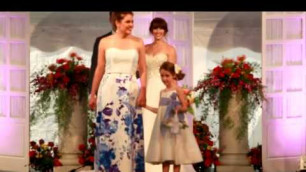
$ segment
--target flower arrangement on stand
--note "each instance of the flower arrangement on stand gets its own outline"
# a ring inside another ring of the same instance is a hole
[[[42,172],[52,172],[54,166],[62,166],[62,164],[59,159],[61,156],[58,150],[58,147],[54,146],[54,143],[49,141],[47,145],[43,139],[40,139],[38,143],[38,145],[35,141],[31,141],[30,144],[30,149],[29,153],[30,161],[30,168],[35,169],[33,170],[38,170]]]
[[[252,118],[257,107],[262,104],[263,99],[264,101],[263,86],[260,78],[255,78],[254,73],[259,69],[259,65],[256,63],[252,63],[245,61],[246,57],[247,56],[243,55],[236,58],[238,59],[224,59],[221,64],[216,67],[211,71],[205,75],[204,79],[200,80],[194,90],[199,93],[198,96],[199,104],[203,104],[203,119],[205,120],[208,115],[212,112],[218,114],[220,120],[226,128],[231,128],[235,125],[230,116],[227,115],[229,106],[229,102],[233,95],[237,94],[241,96],[241,100],[243,104],[239,114],[240,124],[236,131],[238,140],[246,135],[248,124]]]
[[[250,164],[252,164],[253,167],[255,171],[260,172],[262,172],[263,168],[262,170],[262,146],[260,145],[256,146],[258,147],[254,147],[250,149],[250,150],[247,154],[247,156],[249,160]]]
[[[209,127],[202,121],[193,120],[193,132],[196,138],[196,140],[198,144],[203,158],[203,162],[193,164],[193,166],[196,171],[197,172],[204,172],[206,168],[207,169],[212,167],[212,165],[214,165],[216,170],[216,166],[220,165],[219,158],[218,149],[215,147],[213,147],[214,143],[213,144],[212,137],[213,137],[210,131],[209,132]]]
[[[31,93],[38,95],[38,99],[34,107],[32,107],[31,122],[35,122],[40,115],[45,117],[51,114],[46,111],[50,109],[54,110],[59,128],[63,128],[67,127],[73,110],[73,102],[77,101],[81,101],[84,113],[87,113],[88,85],[88,81],[90,69],[81,63],[82,58],[75,53],[71,52],[69,58],[63,58],[57,59],[55,64],[50,65],[40,71],[33,74],[34,78],[31,82],[34,89]]]

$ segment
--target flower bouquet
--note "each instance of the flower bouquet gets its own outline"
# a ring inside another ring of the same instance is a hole
[[[30,149],[29,153],[30,161],[30,167],[33,169],[38,170],[44,172],[49,172],[53,171],[53,167],[56,166],[62,166],[61,161],[60,163],[59,159],[61,156],[58,150],[58,147],[55,147],[53,142],[48,142],[48,144],[45,144],[45,141],[42,139],[40,139],[38,145],[35,141],[31,141],[30,144]]]

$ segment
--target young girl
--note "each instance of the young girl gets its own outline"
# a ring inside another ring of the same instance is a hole
[[[158,115],[155,121],[149,146],[146,159],[147,162],[153,164],[158,164],[162,163],[163,168],[163,172],[169,172],[170,163],[174,165],[174,172],[180,172],[180,164],[191,164],[203,161],[200,150],[190,127],[183,127],[186,125],[183,113],[187,111],[187,103],[186,98],[181,88],[176,84],[178,79],[179,80],[183,79],[185,74],[174,64],[170,62],[164,62],[160,68],[160,73],[162,81],[165,84],[166,88],[160,91],[160,100],[158,108],[147,106],[144,107]]]

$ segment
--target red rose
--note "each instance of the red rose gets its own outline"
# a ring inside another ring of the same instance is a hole
[[[39,142],[40,145],[44,144],[44,140],[42,139],[40,139]]]
[[[95,137],[90,137],[88,140],[88,142],[92,144],[95,143]]]
[[[213,146],[213,142],[209,140],[208,139],[207,143],[209,146]]]
[[[61,83],[61,84],[58,85],[59,88],[64,89],[65,87],[65,85]]]
[[[243,61],[247,58],[246,57],[245,55],[240,55],[242,56],[238,56],[237,59],[237,60],[242,62]]]
[[[212,164],[212,160],[208,158],[207,157],[204,161],[204,166],[206,167],[210,167]]]
[[[35,141],[31,141],[30,143],[31,147],[33,147],[37,144],[36,143]]]
[[[244,85],[244,82],[240,80],[239,81],[239,85]]]
[[[54,145],[54,143],[52,142],[48,142],[48,146],[53,147]]]
[[[225,67],[231,67],[233,65],[234,61],[231,59],[224,59],[221,63],[222,66]]]
[[[219,166],[217,165],[221,165],[220,161],[219,160],[215,160],[214,163],[214,165]]]
[[[222,70],[219,74],[219,75],[221,78],[225,77],[225,73],[223,73]]]
[[[255,157],[251,157],[251,163],[255,165],[259,164],[259,160]]]
[[[85,161],[86,160],[82,157],[79,157],[79,163],[83,165],[84,165]]]
[[[94,161],[94,156],[91,156],[87,159],[89,159],[89,161],[93,163]]]
[[[37,144],[33,146],[33,149],[38,149],[39,147]]]
[[[36,151],[31,151],[30,150],[29,155],[31,158],[36,156]]]
[[[70,52],[70,57],[74,57],[78,55],[74,52],[72,52],[71,54]]]
[[[53,160],[54,166],[62,166],[62,163],[58,160],[60,159],[56,158]]]
[[[86,156],[90,155],[90,151],[89,150],[85,150],[84,155]]]
[[[233,78],[239,78],[240,76],[240,74],[238,73],[234,73],[230,76]]]
[[[81,151],[85,151],[86,147],[85,144],[80,144],[79,147],[80,152]]]
[[[58,59],[57,58],[56,63],[61,64],[67,61],[66,59]]]
[[[230,75],[232,72],[230,68],[226,68],[225,70],[224,68],[224,72],[226,75]]]
[[[243,63],[243,69],[247,71],[251,70],[251,66],[249,64],[245,63],[244,65]]]
[[[68,71],[70,68],[70,63],[67,63],[63,65],[63,69],[66,71]]]
[[[239,68],[237,69],[236,69],[235,73],[239,74],[240,76],[241,72],[241,69]]]
[[[247,77],[250,81],[251,80],[253,79],[253,74],[248,74]]]
[[[55,71],[57,67],[55,66],[57,65],[53,64],[51,65],[47,68],[51,71]]]
[[[211,151],[207,150],[205,152],[205,157],[208,157],[206,158],[211,157]]]
[[[65,83],[67,85],[69,83],[70,79],[69,77],[65,76],[63,78],[64,85]]]
[[[212,74],[214,75],[218,75],[221,70],[221,68],[222,67],[218,66],[214,68]]]
[[[60,78],[62,76],[62,72],[61,74],[58,70],[54,75],[55,78]]]
[[[251,92],[252,90],[251,85],[250,84],[246,84],[244,85],[245,89],[247,89],[248,92]]]
[[[56,152],[58,151],[58,147],[53,147],[53,151]]]

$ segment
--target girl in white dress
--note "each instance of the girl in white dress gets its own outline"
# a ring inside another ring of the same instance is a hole
[[[187,103],[185,95],[182,90],[178,85],[177,87],[176,81],[183,79],[185,74],[183,74],[181,70],[175,70],[179,68],[174,64],[170,62],[164,62],[160,68],[160,75],[162,81],[166,87],[165,89],[161,90],[160,95],[159,107],[156,108],[146,105],[145,108],[157,114],[157,118],[155,121],[147,154],[146,158],[146,162],[153,164],[162,164],[163,168],[163,172],[169,172],[170,163],[174,165],[174,172],[180,172],[180,165],[185,164],[191,164],[203,161],[200,150],[196,142],[195,136],[193,134],[191,129],[187,127],[183,127],[183,119],[179,119],[179,115],[178,114],[186,112],[187,108]]]
[[[146,59],[147,74],[147,78],[146,101],[147,105],[154,107],[157,107],[159,102],[159,94],[161,90],[165,88],[165,86],[162,82],[160,76],[159,69],[162,63],[166,61],[173,62],[171,63],[176,63],[176,51],[174,47],[167,43],[165,37],[168,31],[168,27],[166,21],[162,18],[157,17],[152,20],[150,24],[149,31],[153,37],[153,42],[149,44],[145,45]],[[145,153],[147,153],[148,146],[152,131],[154,122],[157,115],[146,109],[143,109],[143,118],[144,126]],[[161,165],[154,165],[146,163],[145,167],[147,172],[162,172],[162,169]]]

